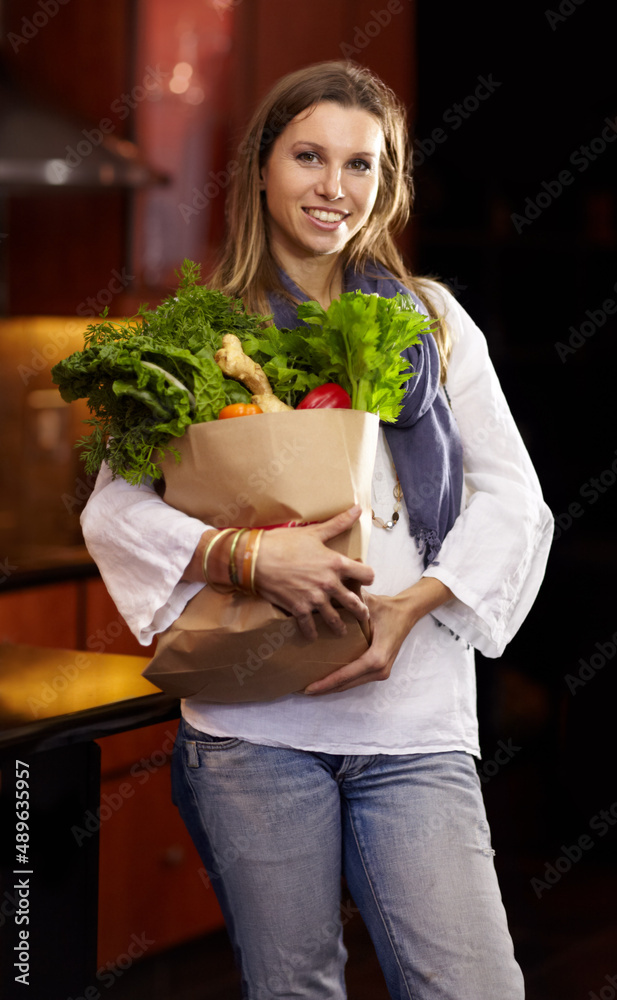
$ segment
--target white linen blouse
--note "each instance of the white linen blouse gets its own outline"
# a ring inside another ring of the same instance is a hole
[[[339,754],[422,753],[461,750],[478,756],[474,647],[488,657],[498,657],[519,628],[532,605],[544,575],[553,529],[553,518],[542,496],[540,484],[493,369],[484,335],[452,295],[438,287],[453,342],[446,388],[463,443],[464,487],[460,515],[445,539],[437,561],[425,571],[414,540],[410,535],[404,502],[398,524],[389,532],[373,523],[367,560],[376,573],[370,592],[394,595],[424,576],[436,577],[450,588],[455,597],[418,622],[405,639],[387,681],[368,683],[340,693],[317,696],[294,694],[265,703],[211,704],[194,697],[182,701],[182,714],[193,727],[213,735],[239,737],[252,742]],[[182,581],[182,575],[207,524],[167,506],[150,484],[132,486],[103,467],[81,519],[86,544],[116,605],[132,631],[144,646],[174,621],[191,598],[206,584]],[[380,431],[373,481],[373,510],[386,521],[392,515],[396,478],[383,430]]]

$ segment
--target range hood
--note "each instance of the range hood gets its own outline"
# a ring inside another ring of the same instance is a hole
[[[106,118],[96,125],[75,121],[59,112],[50,109],[21,93],[18,87],[8,76],[4,67],[0,63],[0,189],[53,189],[86,188],[91,189],[136,188],[168,182],[168,176],[149,167],[134,143],[119,138],[113,134],[113,122]]]

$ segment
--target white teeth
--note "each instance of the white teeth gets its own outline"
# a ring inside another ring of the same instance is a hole
[[[306,213],[321,221],[333,223],[338,222],[344,217],[344,213],[333,212],[329,212],[322,210],[308,209]]]

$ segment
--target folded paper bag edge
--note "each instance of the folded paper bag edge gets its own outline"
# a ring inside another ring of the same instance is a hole
[[[345,636],[336,636],[319,616],[315,616],[319,639],[314,643],[302,636],[294,619],[283,617],[263,618],[262,622],[245,631],[226,632],[223,628],[212,629],[206,625],[184,629],[180,617],[160,638],[156,653],[143,672],[144,677],[170,695],[178,697],[200,696],[205,700],[220,702],[265,701],[295,692],[360,656],[369,646],[364,623],[359,623],[350,612],[340,609],[348,630]],[[281,612],[262,600],[263,611]]]

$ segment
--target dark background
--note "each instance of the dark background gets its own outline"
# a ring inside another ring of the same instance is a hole
[[[617,142],[594,144],[593,160],[581,150],[599,138],[608,119],[617,123],[614,40],[609,8],[597,0],[521,3],[508,6],[478,2],[455,4],[400,0],[405,9],[354,57],[381,73],[408,103],[417,144],[415,213],[402,245],[414,270],[444,279],[486,334],[496,368],[559,526],[542,591],[522,629],[499,661],[477,660],[483,761],[480,766],[506,905],[531,1000],[585,1000],[617,973],[616,860],[617,789],[615,779],[617,616],[615,609],[617,438],[614,415],[615,317],[607,314],[605,302],[617,303],[617,219],[616,198]],[[112,314],[123,315],[146,297],[152,305],[172,288],[171,270],[150,287],[134,256],[141,239],[139,194],[119,191],[75,194],[10,194],[5,205],[4,273],[8,275],[7,313],[74,314],[75,304],[107,284],[111,268],[128,266],[136,281],[113,303]],[[218,117],[211,130],[215,169],[222,169],[233,152],[233,139],[253,102],[283,71],[324,58],[341,58],[341,49],[386,3],[247,0],[228,4],[225,23],[233,45],[222,69]],[[116,1],[102,7],[87,0],[72,0],[18,58],[3,48],[14,75],[41,98],[50,87],[56,104],[94,124],[129,80],[139,79],[140,26],[152,5]],[[204,260],[215,251],[222,228],[222,197],[215,202],[203,238]],[[14,0],[3,5],[5,18],[17,24],[31,6]],[[475,107],[472,98],[481,78],[494,81],[494,92]],[[139,111],[117,130],[128,139],[139,135]],[[539,196],[542,206],[529,224],[514,223]],[[568,864],[584,834],[594,845]],[[558,174],[567,169],[574,180],[557,192]],[[597,817],[616,804],[604,833]],[[468,116],[454,129],[457,103]],[[587,682],[571,689],[582,667]],[[65,68],[70,50],[75,82]],[[516,748],[504,763],[503,746]]]
[[[614,912],[615,832],[593,818],[616,802],[614,734],[616,693],[615,533],[617,436],[613,407],[616,321],[602,309],[607,298],[617,303],[616,230],[617,143],[594,143],[595,159],[580,150],[600,136],[607,117],[617,125],[617,95],[609,26],[599,4],[522,4],[506,8],[480,3],[452,6],[419,2],[417,23],[419,71],[416,135],[425,140],[440,126],[447,136],[416,168],[417,269],[443,276],[487,335],[493,360],[559,526],[542,591],[525,624],[497,664],[478,657],[481,732],[485,762],[510,738],[520,750],[484,786],[502,880],[531,996],[585,998],[607,986],[604,977],[617,971],[617,923]],[[478,76],[490,77],[501,84],[455,131],[442,121],[445,112],[474,91]],[[555,182],[564,169],[574,178],[529,224],[511,219]],[[569,870],[564,850],[590,834],[594,844]],[[547,880],[548,865],[565,856],[549,889],[530,879]],[[580,669],[588,682],[576,686]]]

